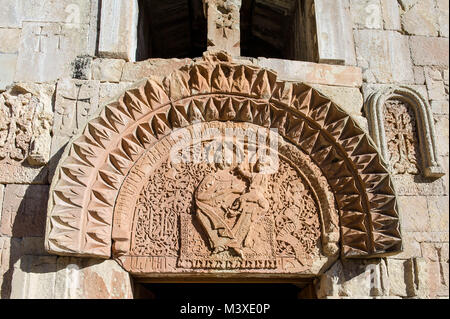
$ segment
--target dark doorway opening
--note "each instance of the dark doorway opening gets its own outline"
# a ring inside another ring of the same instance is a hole
[[[176,299],[181,300],[246,300],[252,301],[265,300],[295,300],[305,298],[316,298],[311,292],[310,286],[307,282],[295,284],[283,283],[188,283],[139,283],[135,285],[135,298],[139,299],[172,300]]]
[[[151,58],[192,58],[202,56],[203,52],[207,50],[207,23],[203,8],[202,0],[139,0],[139,13],[138,32],[137,61],[140,61]]]
[[[285,59],[316,62],[317,58],[314,39],[315,31],[315,20],[313,10],[313,0],[285,0],[281,1],[261,0],[243,0],[241,10],[241,55],[248,57],[261,57]]]

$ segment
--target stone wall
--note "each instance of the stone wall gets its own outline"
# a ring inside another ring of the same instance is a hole
[[[404,252],[391,258],[377,260],[369,263],[361,262],[343,262],[332,267],[317,284],[318,297],[343,298],[347,297],[398,298],[448,298],[449,272],[448,254],[449,248],[448,157],[449,130],[448,123],[449,102],[448,95],[449,76],[448,65],[448,23],[449,15],[448,2],[439,0],[349,0],[352,17],[357,60],[357,65],[362,69],[363,77],[362,91],[366,102],[370,91],[388,84],[402,85],[416,89],[428,100],[431,107],[435,125],[438,155],[446,174],[443,178],[430,179],[417,175],[394,175],[394,179],[400,213]]]
[[[50,115],[51,148],[32,148],[33,141],[44,134],[46,122],[38,122],[41,129],[28,131],[28,144],[20,149],[24,159],[0,158],[0,298],[90,298],[97,297],[132,298],[130,277],[114,262],[51,256],[43,248],[48,191],[56,164],[66,144],[97,110],[133,84],[147,76],[164,76],[184,65],[191,63],[190,59],[153,59],[137,63],[132,61],[128,48],[120,47],[118,54],[99,52],[99,0],[0,0],[0,94],[13,96],[15,101],[30,93]],[[393,177],[398,196],[404,251],[397,256],[367,261],[343,261],[336,264],[316,281],[315,288],[319,298],[425,298],[448,297],[449,252],[448,155],[449,132],[448,121],[449,104],[448,93],[448,1],[441,0],[346,0],[344,7],[351,13],[357,67],[335,65],[261,58],[255,59],[238,58],[238,62],[256,65],[276,70],[281,80],[307,82],[341,106],[368,132],[369,127],[362,107],[370,93],[386,84],[410,86],[427,98],[433,113],[439,159],[446,172],[444,177],[431,179],[418,175],[397,175]],[[0,113],[0,150],[9,143],[8,123],[4,121],[9,113]],[[26,158],[33,152],[47,160],[38,165],[29,163]],[[24,101],[25,107],[34,104]]]

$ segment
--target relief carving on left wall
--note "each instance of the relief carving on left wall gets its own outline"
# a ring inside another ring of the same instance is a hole
[[[0,183],[37,183],[44,182],[46,178],[44,165],[48,163],[50,155],[51,135],[51,130],[53,122],[53,116],[47,104],[37,96],[20,86],[16,86],[5,92],[0,95]]]

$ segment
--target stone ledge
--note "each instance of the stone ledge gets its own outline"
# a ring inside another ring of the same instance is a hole
[[[311,62],[297,61],[268,58],[259,58],[257,59],[253,59],[253,63],[260,67],[271,69],[276,71],[280,80],[289,81],[301,82],[334,86],[355,87],[362,87],[362,72],[361,68],[352,66],[345,66],[313,63]],[[246,58],[241,58],[235,59],[239,61]]]

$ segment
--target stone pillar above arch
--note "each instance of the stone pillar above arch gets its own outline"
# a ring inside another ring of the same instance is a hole
[[[241,56],[240,45],[240,11],[242,0],[203,0],[207,14],[208,25],[207,40],[208,50],[215,51],[225,51],[234,56]]]

